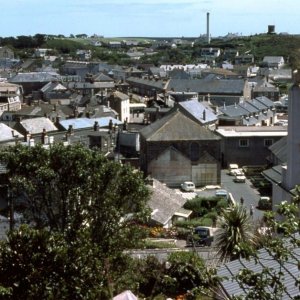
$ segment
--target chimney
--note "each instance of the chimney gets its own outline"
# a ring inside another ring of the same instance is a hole
[[[29,142],[29,146],[32,147],[36,146],[35,145],[35,142],[33,138],[30,138],[28,142]]]
[[[203,113],[203,119],[205,122],[206,118],[206,110],[204,108]]]
[[[128,119],[127,116],[123,124],[123,130],[126,131],[127,131],[128,127]]]
[[[59,125],[60,121],[60,117],[58,114],[56,117],[55,125]]]
[[[94,124],[93,129],[94,127],[94,131],[99,131],[99,127],[100,128],[97,120],[96,122],[95,120]]]
[[[49,139],[45,128],[44,127],[41,137],[42,144],[48,144],[49,143]]]
[[[207,43],[210,44],[210,27],[209,29],[210,23],[210,19],[209,21],[210,17],[210,13],[208,11],[207,14]]]
[[[69,125],[68,130],[68,134],[73,135],[74,133],[73,126],[71,125]]]
[[[78,110],[77,106],[74,110],[74,117],[77,118],[78,116]]]
[[[29,131],[26,131],[25,135],[24,136],[25,142],[29,142],[29,141],[31,137],[31,133],[30,135]]]
[[[113,123],[112,119],[110,119],[109,124],[109,130],[112,130],[113,128]]]

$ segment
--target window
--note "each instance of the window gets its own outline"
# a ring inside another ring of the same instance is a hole
[[[200,156],[200,147],[198,143],[196,142],[192,142],[190,146],[190,153],[191,161],[195,161],[199,160]]]
[[[239,147],[249,147],[249,140],[247,139],[243,139],[239,140]]]
[[[265,139],[264,142],[264,146],[267,147],[271,146],[273,143],[273,139]]]

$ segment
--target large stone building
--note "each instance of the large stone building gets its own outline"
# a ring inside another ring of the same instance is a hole
[[[202,186],[220,183],[220,138],[211,131],[185,115],[180,111],[176,110],[141,130],[141,147],[140,151],[141,169],[148,175],[170,186],[178,186],[185,181],[193,181],[196,186]]]

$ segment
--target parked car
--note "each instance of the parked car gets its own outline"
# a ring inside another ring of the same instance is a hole
[[[185,182],[181,184],[181,188],[183,191],[190,192],[194,192],[195,190],[195,184],[193,182],[189,181],[185,181]]]
[[[267,196],[261,196],[258,202],[258,208],[262,210],[270,210],[272,209],[272,205],[271,198]]]
[[[243,175],[235,175],[234,182],[241,183],[245,183],[246,179],[247,178]]]
[[[211,246],[211,245],[213,241],[213,237],[211,231],[212,230],[208,227],[199,226],[195,228],[192,234],[191,234],[187,237],[186,246],[189,247],[193,246],[197,247],[202,246]]]
[[[215,196],[222,198],[228,199],[228,194],[227,190],[223,189],[218,189],[217,191],[216,189]]]
[[[239,169],[239,168],[238,164],[229,164],[229,175],[234,175],[235,170]]]

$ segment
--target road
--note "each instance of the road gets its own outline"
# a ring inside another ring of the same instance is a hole
[[[260,195],[256,189],[252,187],[251,183],[247,178],[245,183],[237,183],[233,181],[233,176],[231,176],[227,174],[227,170],[222,170],[221,172],[221,176],[222,188],[224,188],[229,192],[230,192],[237,203],[240,203],[240,200],[242,196],[244,200],[244,206],[248,209],[246,210],[250,211],[250,206],[253,205],[254,207],[254,212],[253,217],[254,221],[261,220],[263,216],[263,212],[257,209],[256,207],[258,204],[258,200],[259,202]]]

